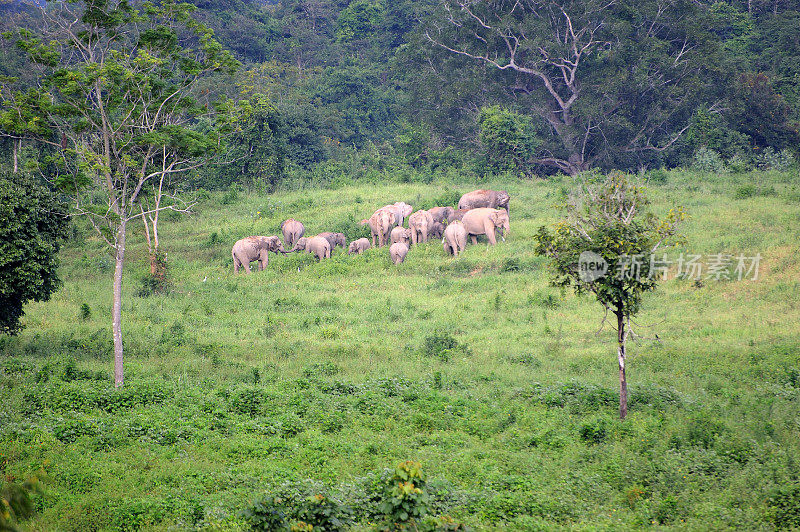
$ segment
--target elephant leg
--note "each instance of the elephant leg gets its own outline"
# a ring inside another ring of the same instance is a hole
[[[234,274],[238,274],[239,272],[240,267],[240,263],[236,257],[236,256],[233,252],[232,255],[234,270]]]
[[[244,260],[239,259],[241,263],[242,266],[247,274],[251,273],[249,257],[245,257]]]
[[[490,244],[495,246],[496,242],[495,231],[495,226],[491,222],[487,221],[484,224],[485,232]]]
[[[477,245],[477,235],[472,234],[471,237],[472,243],[473,245]]]

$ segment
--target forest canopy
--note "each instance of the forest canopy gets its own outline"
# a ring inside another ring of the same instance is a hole
[[[222,96],[259,102],[260,109],[229,138],[234,151],[258,145],[266,170],[252,173],[253,161],[206,169],[194,176],[195,185],[223,189],[235,182],[246,187],[273,189],[288,180],[309,180],[354,157],[368,170],[381,171],[407,166],[435,170],[445,164],[481,176],[507,172],[523,176],[575,173],[591,168],[632,170],[693,165],[709,153],[713,159],[740,169],[780,163],[781,158],[798,156],[800,113],[800,15],[796,3],[783,0],[692,2],[686,0],[525,2],[445,0],[284,0],[275,2],[196,0],[197,16],[243,64],[235,75],[219,74],[197,85],[197,100],[208,103]],[[5,85],[11,80],[24,84],[27,76],[20,51],[7,39],[0,54],[0,74]],[[41,21],[20,2],[2,3],[4,32],[25,25],[35,31]],[[26,144],[9,124],[3,124],[2,148],[11,162],[15,155],[33,157],[38,147]]]

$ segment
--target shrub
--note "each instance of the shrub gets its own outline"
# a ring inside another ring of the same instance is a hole
[[[607,421],[603,418],[596,418],[596,419],[585,422],[580,426],[579,431],[580,438],[584,441],[590,444],[598,444],[606,440],[607,434]]]
[[[315,483],[298,484],[294,483],[285,483],[277,488],[275,492],[260,498],[242,512],[242,516],[251,526],[252,530],[263,531],[316,530],[336,532],[347,530],[353,523],[353,510],[335,498],[331,497],[323,487]]]
[[[425,489],[425,478],[419,463],[409,460],[400,463],[390,474],[383,477],[381,501],[377,507],[389,529],[415,529],[418,522],[428,513],[429,503],[429,497]]]
[[[788,171],[791,168],[795,161],[793,156],[788,150],[784,149],[776,153],[772,147],[766,147],[756,158],[756,164],[759,169],[764,170],[774,170],[782,172]]]
[[[428,356],[435,357],[445,362],[449,360],[451,356],[465,356],[470,354],[468,347],[464,344],[459,343],[453,336],[446,332],[439,332],[426,336],[420,350],[423,355]]]
[[[79,313],[81,320],[85,321],[89,319],[91,316],[91,310],[88,304],[84,302],[81,306],[80,309]]]
[[[719,154],[715,151],[702,146],[695,152],[693,160],[692,167],[697,170],[706,172],[719,173],[724,170],[724,164]]]
[[[308,366],[303,369],[303,374],[305,377],[324,376],[332,376],[339,373],[339,367],[334,363],[330,361],[319,363],[315,363]]]
[[[795,529],[800,528],[800,482],[788,485],[779,487],[773,490],[767,500],[767,515],[769,520],[779,529]]]
[[[648,183],[660,185],[666,183],[668,178],[668,172],[663,168],[657,168],[651,170],[646,173],[646,179]]]

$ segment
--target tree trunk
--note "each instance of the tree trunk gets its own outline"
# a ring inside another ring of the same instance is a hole
[[[628,398],[625,363],[626,355],[626,339],[627,333],[625,329],[625,323],[624,314],[617,312],[618,324],[618,358],[619,368],[620,390],[620,403],[619,405],[620,419],[625,419],[628,409]]]
[[[21,141],[16,139],[12,139],[13,163],[13,172],[14,174],[18,173],[18,156],[19,146],[21,143]]]
[[[112,321],[114,348],[114,369],[115,387],[122,387],[124,379],[123,368],[122,316],[122,289],[123,269],[125,250],[126,226],[126,220],[123,218],[120,223],[117,236],[115,272],[114,276],[113,293],[113,304]]]

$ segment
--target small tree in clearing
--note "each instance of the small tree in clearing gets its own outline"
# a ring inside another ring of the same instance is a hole
[[[153,270],[158,273],[157,213],[166,209],[186,212],[191,205],[174,196],[180,176],[202,165],[220,149],[222,135],[235,120],[236,106],[230,102],[203,104],[197,81],[215,72],[233,72],[239,64],[213,37],[213,32],[193,18],[194,5],[175,0],[130,3],[126,0],[71,0],[67,2],[36,2],[41,21],[36,32],[26,29],[5,33],[26,55],[36,78],[35,87],[19,87],[14,79],[0,79],[0,126],[2,134],[50,146],[55,154],[50,158],[48,176],[70,199],[72,214],[86,217],[115,256],[112,320],[115,386],[123,386],[122,286],[128,224],[141,217],[147,229]],[[203,130],[196,125],[203,119],[210,125]]]
[[[657,282],[665,276],[666,260],[656,260],[655,251],[678,243],[682,238],[676,232],[676,227],[686,216],[681,207],[671,209],[665,218],[660,220],[646,210],[649,202],[642,187],[632,182],[622,172],[612,172],[606,178],[585,180],[570,196],[566,204],[566,217],[557,223],[553,232],[543,226],[538,230],[536,252],[552,259],[552,284],[562,287],[572,286],[577,294],[593,293],[606,310],[616,316],[620,389],[620,418],[624,419],[627,414],[626,341],[630,331],[630,318],[639,311],[644,293],[655,289]]]

